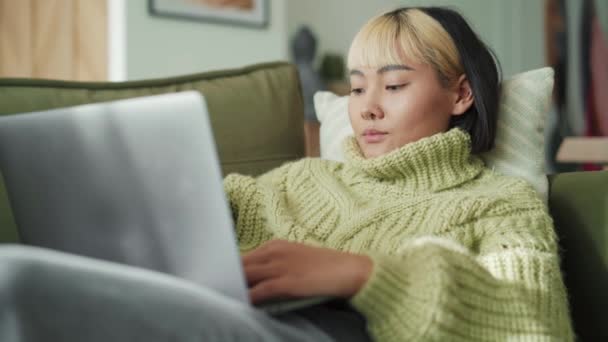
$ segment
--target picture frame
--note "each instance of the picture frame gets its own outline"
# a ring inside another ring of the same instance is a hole
[[[269,17],[269,0],[148,0],[148,7],[151,15],[171,18],[213,23],[231,25],[235,25],[256,28],[264,28],[268,25]]]

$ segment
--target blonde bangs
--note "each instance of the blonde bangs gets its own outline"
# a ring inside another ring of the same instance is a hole
[[[356,35],[351,45],[348,56],[347,65],[348,69],[363,67],[379,68],[388,65],[397,65],[404,64],[404,59],[417,63],[427,64],[435,68],[442,80],[448,82],[456,79],[465,72],[460,61],[458,50],[448,32],[434,19],[425,13],[417,9],[408,9],[402,11],[385,14],[372,18]]]
[[[397,65],[404,64],[404,57],[411,60],[418,62],[422,61],[423,54],[419,48],[419,44],[412,42],[416,38],[407,31],[403,31],[399,22],[383,15],[380,15],[369,21],[358,33],[355,37],[351,45],[348,56],[347,65],[349,69],[360,67],[366,67],[377,68],[388,65]]]

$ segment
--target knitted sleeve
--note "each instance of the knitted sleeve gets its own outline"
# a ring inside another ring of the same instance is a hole
[[[249,176],[238,174],[230,174],[224,178],[224,188],[232,213],[240,248],[244,252],[252,250],[273,238],[273,234],[266,226],[267,217],[264,213],[265,202],[271,197],[270,194],[277,189],[285,177],[288,168],[290,164],[285,165],[272,170],[256,178]]]
[[[375,340],[382,341],[567,341],[573,340],[566,294],[560,272],[556,239],[553,231],[551,218],[538,210],[536,214],[488,218],[472,223],[474,231],[484,231],[473,251],[445,238],[431,237],[419,238],[405,246],[395,255],[372,255],[374,269],[370,278],[363,288],[351,299],[352,305],[365,315],[368,321],[368,327]]]

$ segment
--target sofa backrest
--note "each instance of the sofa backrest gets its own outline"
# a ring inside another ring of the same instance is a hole
[[[303,105],[297,70],[292,64],[280,62],[255,65],[239,69],[211,72],[172,78],[124,82],[77,82],[31,79],[0,79],[0,116],[98,102],[189,90],[199,90],[206,99],[223,172],[225,174],[234,172],[256,175],[278,166],[287,161],[304,157]],[[0,242],[17,242],[18,236],[3,182],[0,178]]]

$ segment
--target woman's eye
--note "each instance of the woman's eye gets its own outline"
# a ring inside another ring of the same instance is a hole
[[[399,84],[397,85],[390,85],[386,86],[386,90],[393,91],[399,90],[400,89],[406,86],[408,84]]]
[[[351,94],[356,95],[358,95],[362,93],[363,91],[363,89],[361,88],[352,88],[351,90]]]

